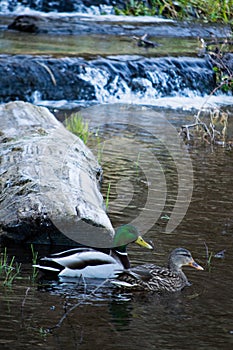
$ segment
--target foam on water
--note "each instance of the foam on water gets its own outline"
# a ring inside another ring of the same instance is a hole
[[[74,12],[59,12],[55,10],[48,12],[43,12],[38,10],[32,9],[26,5],[21,4],[18,3],[13,6],[13,10],[10,10],[10,5],[8,0],[2,0],[0,3],[0,14],[30,15],[38,15],[46,17],[54,17],[58,18],[67,17],[81,17],[80,19],[85,21],[86,20],[90,21],[91,20],[101,22],[99,21],[116,22],[139,23],[149,24],[152,23],[167,23],[174,22],[173,20],[160,18],[155,16],[133,16],[115,15],[113,6],[101,4],[98,6],[92,6],[88,7],[83,4],[76,5],[76,8]]]
[[[178,95],[169,97],[147,98],[135,95],[130,91],[127,93],[122,92],[120,97],[118,93],[118,97],[110,96],[107,100],[106,95],[104,99],[91,102],[76,100],[71,101],[65,100],[55,101],[41,100],[37,97],[33,102],[35,104],[52,108],[63,109],[72,109],[81,105],[83,106],[94,103],[105,103],[103,104],[112,103],[122,103],[142,105],[149,105],[161,108],[180,109],[188,111],[193,109],[198,110],[202,108],[218,108],[222,106],[228,106],[233,105],[233,97],[224,95],[212,96],[207,95],[203,96],[196,96],[190,91],[188,96],[184,96]]]

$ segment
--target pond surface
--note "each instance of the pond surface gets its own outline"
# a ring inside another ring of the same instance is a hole
[[[59,37],[56,35],[52,35],[23,33],[19,33],[15,31],[7,31],[5,32],[0,32],[0,37],[1,43],[0,50],[0,54],[20,54],[23,52],[24,54],[41,55],[50,55],[55,57],[80,56],[90,58],[101,56],[103,57],[111,55],[142,55],[146,57],[169,56],[176,56],[181,55],[192,56],[196,55],[199,49],[199,46],[197,38],[179,38],[157,37],[150,36],[149,40],[157,45],[155,48],[148,49],[144,47],[139,47],[136,40],[133,35],[128,36],[124,35],[63,35]]]
[[[105,138],[105,148],[101,153],[104,170],[103,192],[106,193],[109,181],[111,185],[109,214],[115,227],[134,220],[140,215],[140,224],[143,232],[148,220],[152,218],[152,225],[144,237],[153,240],[155,247],[153,253],[132,245],[128,248],[132,265],[148,262],[155,262],[160,265],[166,265],[169,252],[174,248],[180,246],[190,249],[194,257],[206,270],[198,271],[186,268],[185,271],[192,285],[180,293],[165,295],[134,295],[116,292],[111,285],[102,281],[84,281],[64,279],[59,281],[37,281],[32,283],[31,251],[29,247],[8,248],[8,255],[16,255],[16,260],[22,263],[20,279],[16,279],[11,288],[0,287],[1,316],[0,321],[0,341],[2,349],[43,349],[120,349],[125,348],[132,350],[144,348],[149,349],[230,349],[233,345],[233,300],[232,289],[233,269],[232,203],[233,189],[233,154],[231,148],[213,147],[207,145],[189,146],[189,153],[193,169],[193,192],[190,204],[182,220],[172,233],[166,233],[166,227],[173,210],[180,184],[178,180],[179,165],[171,155],[172,146],[169,142],[164,144],[156,132],[165,117],[174,128],[179,128],[182,123],[191,123],[193,112],[162,110],[144,106],[120,105],[101,105],[80,110],[83,116],[88,119],[93,132],[97,130],[101,142],[90,145],[98,156],[98,148]],[[154,209],[150,207],[146,216],[143,212],[155,178],[162,182],[160,167],[162,168],[167,182],[165,204],[157,221],[153,217],[157,215],[156,206],[160,210],[161,193],[155,187],[154,194]],[[40,256],[47,254],[50,248],[36,247]],[[151,151],[160,166],[151,163]],[[62,315],[72,307],[74,308],[62,321]],[[137,158],[137,166],[135,170],[135,158],[139,151],[141,156]],[[225,250],[224,257],[214,255]],[[147,174],[146,169],[151,167],[154,172]],[[229,132],[232,135],[232,124],[230,119]],[[207,264],[207,253],[211,259]],[[181,211],[185,208],[181,205]]]
[[[66,279],[55,281],[46,281],[39,278],[33,280],[32,257],[31,248],[26,246],[7,247],[9,261],[13,255],[16,262],[21,263],[21,269],[11,288],[0,283],[0,349],[20,349],[114,350],[123,349],[132,350],[147,349],[176,350],[197,349],[202,350],[233,349],[233,295],[232,291],[233,269],[233,216],[232,209],[233,187],[233,153],[232,144],[226,147],[212,146],[203,141],[194,145],[184,145],[176,133],[182,124],[192,123],[194,114],[203,106],[208,107],[211,99],[198,95],[194,92],[182,97],[172,93],[162,98],[153,98],[152,106],[145,97],[138,105],[126,95],[122,101],[132,104],[97,104],[87,108],[87,101],[36,101],[49,107],[63,122],[66,113],[70,114],[73,105],[89,123],[94,136],[88,144],[100,161],[104,170],[102,192],[105,197],[110,185],[110,200],[108,212],[114,227],[131,221],[141,230],[145,238],[154,242],[156,249],[152,252],[130,244],[129,254],[132,265],[152,262],[162,266],[166,265],[169,252],[176,247],[188,248],[197,262],[204,267],[204,271],[195,271],[189,268],[183,269],[192,285],[179,293],[163,295],[154,295],[118,293],[109,282],[98,280],[85,281]],[[198,49],[197,37],[200,29],[204,37],[211,39],[212,31],[201,26],[196,33],[186,25],[178,31],[169,28],[159,34],[161,25],[145,18],[136,20],[122,18],[113,21],[109,17],[107,24],[117,24],[118,29],[124,33],[133,31],[143,36],[145,21],[150,22],[144,31],[150,35],[152,29],[157,33],[148,38],[159,45],[154,48],[146,49],[138,46],[131,35],[110,34],[76,35],[37,35],[6,30],[6,26],[12,22],[13,16],[6,16],[0,25],[0,55],[49,55],[53,57],[80,57],[91,59],[99,56],[122,60],[139,56],[151,57],[170,56],[183,56],[196,57]],[[227,131],[229,141],[233,138],[232,107],[232,96],[221,95],[213,96],[215,108],[223,106],[230,116]],[[40,257],[63,248],[34,246]],[[213,32],[224,38],[230,34],[216,25]],[[92,20],[101,22],[104,17],[97,17]],[[71,20],[66,15],[66,29]],[[1,255],[5,247],[0,247]]]

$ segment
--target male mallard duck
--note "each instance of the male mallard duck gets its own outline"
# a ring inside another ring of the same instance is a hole
[[[168,267],[160,267],[156,265],[152,264],[146,264],[139,266],[134,267],[130,269],[119,272],[119,273],[116,279],[111,282],[119,287],[134,290],[158,292],[161,291],[174,292],[182,290],[186,286],[190,285],[185,275],[182,270],[182,266],[190,266],[195,268],[198,270],[203,270],[203,268],[194,261],[190,252],[183,248],[175,248],[171,253],[169,257],[168,263]]]
[[[88,278],[112,278],[115,276],[115,272],[130,268],[130,262],[126,251],[128,243],[134,242],[141,246],[149,249],[153,249],[152,245],[143,240],[138,231],[134,226],[128,224],[122,226],[117,229],[114,238],[114,243],[113,241],[114,248],[99,250],[88,247],[79,247],[51,255],[51,256],[40,259],[40,265],[33,265],[42,271],[48,273],[66,277],[80,277],[80,276]]]

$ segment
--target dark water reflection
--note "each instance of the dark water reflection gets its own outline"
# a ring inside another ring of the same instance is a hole
[[[194,171],[194,189],[191,203],[185,216],[182,221],[172,234],[165,234],[166,220],[160,218],[145,236],[155,242],[155,252],[146,251],[131,245],[129,251],[132,264],[139,264],[146,261],[155,262],[161,265],[166,264],[167,255],[175,247],[182,246],[191,250],[195,259],[204,267],[205,271],[194,271],[188,268],[184,270],[193,285],[180,293],[169,295],[136,295],[116,293],[111,285],[107,283],[102,286],[100,281],[91,281],[84,285],[82,281],[67,280],[53,281],[40,284],[33,284],[28,277],[32,274],[30,248],[18,251],[13,247],[8,253],[16,255],[17,260],[22,262],[22,278],[17,280],[11,289],[0,287],[1,316],[0,321],[0,344],[2,349],[83,349],[176,349],[231,349],[233,345],[233,295],[232,291],[233,269],[233,231],[232,208],[233,182],[233,151],[231,149],[203,147],[189,147]],[[141,183],[125,186],[125,195],[136,188],[133,198],[123,212],[116,206],[110,214],[111,218],[116,226],[130,220],[139,213],[149,188],[143,184],[144,175],[140,174]],[[165,170],[169,181],[174,180],[174,186],[168,187],[168,196],[165,213],[170,214],[172,201],[177,193],[177,171],[170,163],[169,156],[161,146],[147,132],[136,136],[149,147],[160,150],[168,164]],[[117,115],[118,107],[101,106],[83,110],[82,114],[90,120],[94,128],[95,124],[102,125],[99,131],[99,135],[106,132],[110,135],[119,134],[119,129],[104,125],[109,122],[109,116]],[[109,179],[114,183],[120,181],[121,175],[126,178],[134,174],[131,165],[125,160],[117,162],[106,162],[105,177],[102,190],[106,190]],[[181,121],[191,121],[191,113],[164,111],[160,111],[177,127]],[[54,329],[52,333],[45,333],[47,329],[56,325],[67,310],[76,304],[75,308],[66,318],[59,329]],[[142,107],[133,107],[128,110],[128,123],[136,122]],[[142,125],[149,125],[155,121],[151,120],[145,111]],[[226,249],[224,258],[216,258],[213,254]],[[126,138],[137,137],[128,129],[123,131]],[[212,256],[210,264],[207,264],[206,247]],[[46,254],[45,248],[40,248],[40,255]],[[142,159],[144,168],[147,160]],[[113,197],[118,195],[113,191]]]

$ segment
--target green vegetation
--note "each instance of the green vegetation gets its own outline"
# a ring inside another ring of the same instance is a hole
[[[8,287],[12,287],[13,282],[17,279],[20,279],[21,266],[22,265],[17,262],[15,262],[15,256],[9,257],[7,253],[7,248],[5,247],[3,252],[0,253],[0,285],[2,285]],[[33,265],[37,263],[38,253],[39,252],[35,252],[33,245],[31,245],[32,259],[32,263]],[[38,272],[34,266],[33,268],[32,275],[27,278],[34,282],[38,274]]]
[[[132,0],[128,0],[125,9],[115,9],[116,14],[133,15],[137,16],[142,15],[157,15],[162,16],[167,18],[178,19],[196,19],[203,20],[207,22],[221,22],[228,23],[233,21],[233,0],[175,0],[150,0],[146,1]]]
[[[106,210],[108,210],[109,202],[110,193],[111,185],[111,181],[108,185],[106,197],[105,203],[106,207]]]
[[[38,256],[38,252],[35,252],[33,245],[34,244],[31,244],[32,260],[32,265],[36,265],[37,263]],[[36,279],[38,274],[38,270],[37,268],[33,266],[32,279],[32,281],[36,281],[34,280]]]
[[[89,128],[88,122],[83,120],[82,116],[78,113],[72,113],[70,117],[65,120],[65,125],[67,129],[76,135],[81,139],[82,139],[85,144],[86,144],[88,140],[91,135],[91,131],[90,133]]]
[[[82,139],[85,144],[89,141],[90,145],[89,146],[93,144],[94,142],[97,146],[97,152],[98,150],[97,159],[100,164],[102,160],[103,151],[104,147],[104,142],[102,142],[100,137],[99,134],[99,130],[98,130],[94,133],[89,130],[89,126],[87,121],[84,121],[82,116],[78,113],[75,113],[65,120],[65,125],[68,130],[76,135],[81,139]],[[107,211],[109,204],[109,200],[111,184],[110,182],[108,185],[105,202],[106,208]],[[35,271],[33,271],[34,275]]]
[[[12,286],[12,284],[15,279],[19,274],[21,265],[16,262],[17,263],[14,262],[15,258],[14,255],[10,260],[8,257],[7,253],[7,249],[5,248],[3,253],[1,253],[0,258],[0,280],[3,285],[8,287]]]
[[[96,144],[97,146],[97,157],[98,163],[100,163],[101,165],[103,153],[105,144],[104,140],[103,142],[99,134],[99,128],[98,130],[91,134],[92,138],[92,142],[93,142],[95,146],[94,148],[96,148]]]
[[[126,3],[125,9],[121,9],[115,8],[115,12],[117,15],[121,15],[146,16],[146,15],[151,16],[160,14],[158,12],[156,1],[150,1],[151,5],[147,4],[147,2],[134,0],[128,0]],[[151,4],[154,3],[156,4]]]
[[[228,61],[228,54],[232,46],[232,41],[228,39],[220,40],[216,38],[210,42],[205,42],[205,40],[201,38],[202,48],[202,55],[208,55],[211,62],[215,76],[216,87],[212,91],[197,113],[194,117],[193,123],[181,126],[180,134],[187,143],[195,145],[202,143],[206,145],[217,145],[231,149],[233,144],[231,139],[229,139],[230,132],[228,132],[228,126],[229,112],[218,108],[212,109],[205,108],[205,104],[207,103],[209,98],[219,90],[221,90],[226,93],[233,93],[233,71],[231,66]]]
[[[207,54],[209,57],[215,73],[216,87],[212,93],[213,95],[217,90],[221,90],[224,92],[233,92],[233,70],[231,65],[228,60],[228,54],[232,52],[232,48],[233,44],[231,38],[220,39],[216,38],[209,42],[207,42],[202,38],[200,38],[202,49],[202,54]]]
[[[225,67],[217,64],[213,66],[213,69],[215,73],[217,87],[216,90],[220,89],[224,92],[227,92],[232,91],[233,93],[233,76],[232,71],[231,73],[229,69],[225,69]]]

